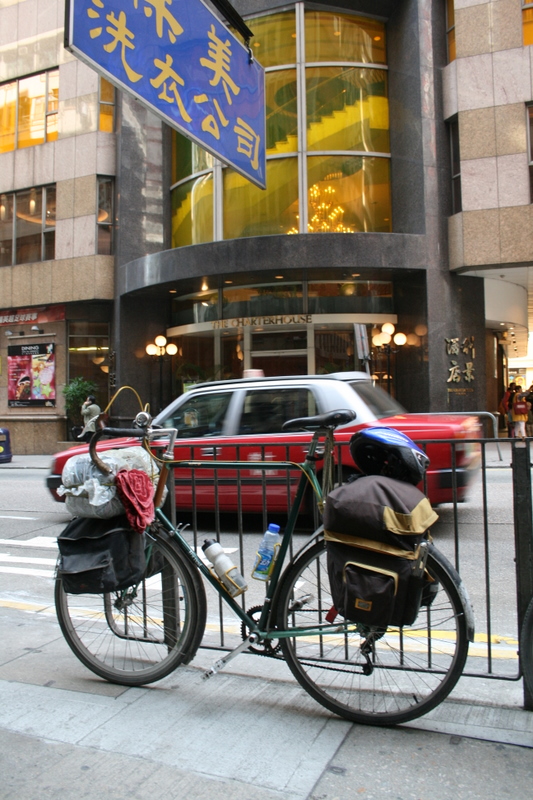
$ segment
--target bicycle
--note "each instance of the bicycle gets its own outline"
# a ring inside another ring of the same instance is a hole
[[[160,507],[161,497],[174,456],[175,430],[151,430],[149,415],[141,413],[136,419],[141,428],[97,430],[90,443],[91,456],[97,464],[96,442],[103,436],[132,436],[143,439],[146,446],[165,435],[169,437],[155,494],[156,520],[145,532],[149,567],[140,584],[125,591],[100,595],[74,595],[65,593],[60,576],[56,581],[55,600],[60,629],[73,652],[89,669],[106,680],[128,686],[138,686],[162,679],[182,664],[190,663],[201,643],[206,623],[207,607],[204,579],[211,585],[242,623],[243,641],[203,674],[210,678],[242,651],[284,660],[303,689],[328,710],[350,721],[381,726],[405,722],[427,713],[445,699],[460,677],[467,657],[469,640],[473,640],[473,614],[465,589],[456,570],[434,546],[429,544],[426,569],[439,588],[433,603],[422,607],[415,622],[407,628],[369,629],[340,618],[331,624],[325,618],[332,605],[326,562],[326,546],[320,526],[290,559],[288,552],[301,504],[309,483],[319,499],[324,495],[316,474],[316,459],[332,466],[335,428],[352,420],[353,411],[341,410],[317,416],[288,421],[283,428],[288,431],[308,431],[314,433],[304,463],[297,465],[302,472],[262,607],[247,612],[224,588],[185,539],[183,524],[173,525]],[[295,465],[288,462],[254,462],[254,468],[269,469]],[[216,462],[219,468],[251,467],[249,462]],[[178,462],[182,467],[204,466],[204,462]],[[326,469],[326,484],[332,477],[332,468]]]

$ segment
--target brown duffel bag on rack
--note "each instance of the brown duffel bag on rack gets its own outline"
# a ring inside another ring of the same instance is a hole
[[[436,586],[425,569],[429,528],[438,518],[426,497],[414,485],[382,476],[366,476],[336,488],[326,498],[324,513],[325,540],[327,544],[329,581],[334,605],[328,615],[330,621],[338,614],[349,620],[369,626],[381,627],[409,625],[413,623],[422,604],[428,605],[434,597]]]

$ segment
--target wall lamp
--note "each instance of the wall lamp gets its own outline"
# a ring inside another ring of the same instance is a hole
[[[148,355],[155,358],[159,361],[159,411],[161,411],[163,407],[163,361],[165,355],[171,356],[176,354],[178,350],[176,343],[167,343],[166,337],[162,335],[155,336],[154,343],[149,343],[145,349]]]
[[[33,325],[32,327],[31,325],[31,330],[40,334],[44,334],[44,329],[40,329],[37,325]]]

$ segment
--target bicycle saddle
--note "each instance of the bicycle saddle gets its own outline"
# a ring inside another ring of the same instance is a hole
[[[321,429],[335,428],[353,421],[356,417],[355,411],[348,409],[340,409],[320,415],[293,419],[285,422],[282,426],[282,431],[293,431],[302,430],[313,431]]]

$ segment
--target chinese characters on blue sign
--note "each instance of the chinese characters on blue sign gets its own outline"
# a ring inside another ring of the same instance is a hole
[[[446,351],[449,356],[456,356],[450,360],[451,366],[448,368],[449,376],[446,383],[459,383],[463,381],[470,383],[475,380],[474,372],[475,370],[473,362],[475,358],[475,353],[474,336],[461,339],[459,337],[451,338],[445,338]],[[462,355],[467,357],[464,360],[464,369],[456,358]]]
[[[70,0],[67,45],[73,53],[148,106],[175,128],[261,187],[265,188],[265,116],[264,71],[257,62],[251,61],[247,50],[200,0]]]

